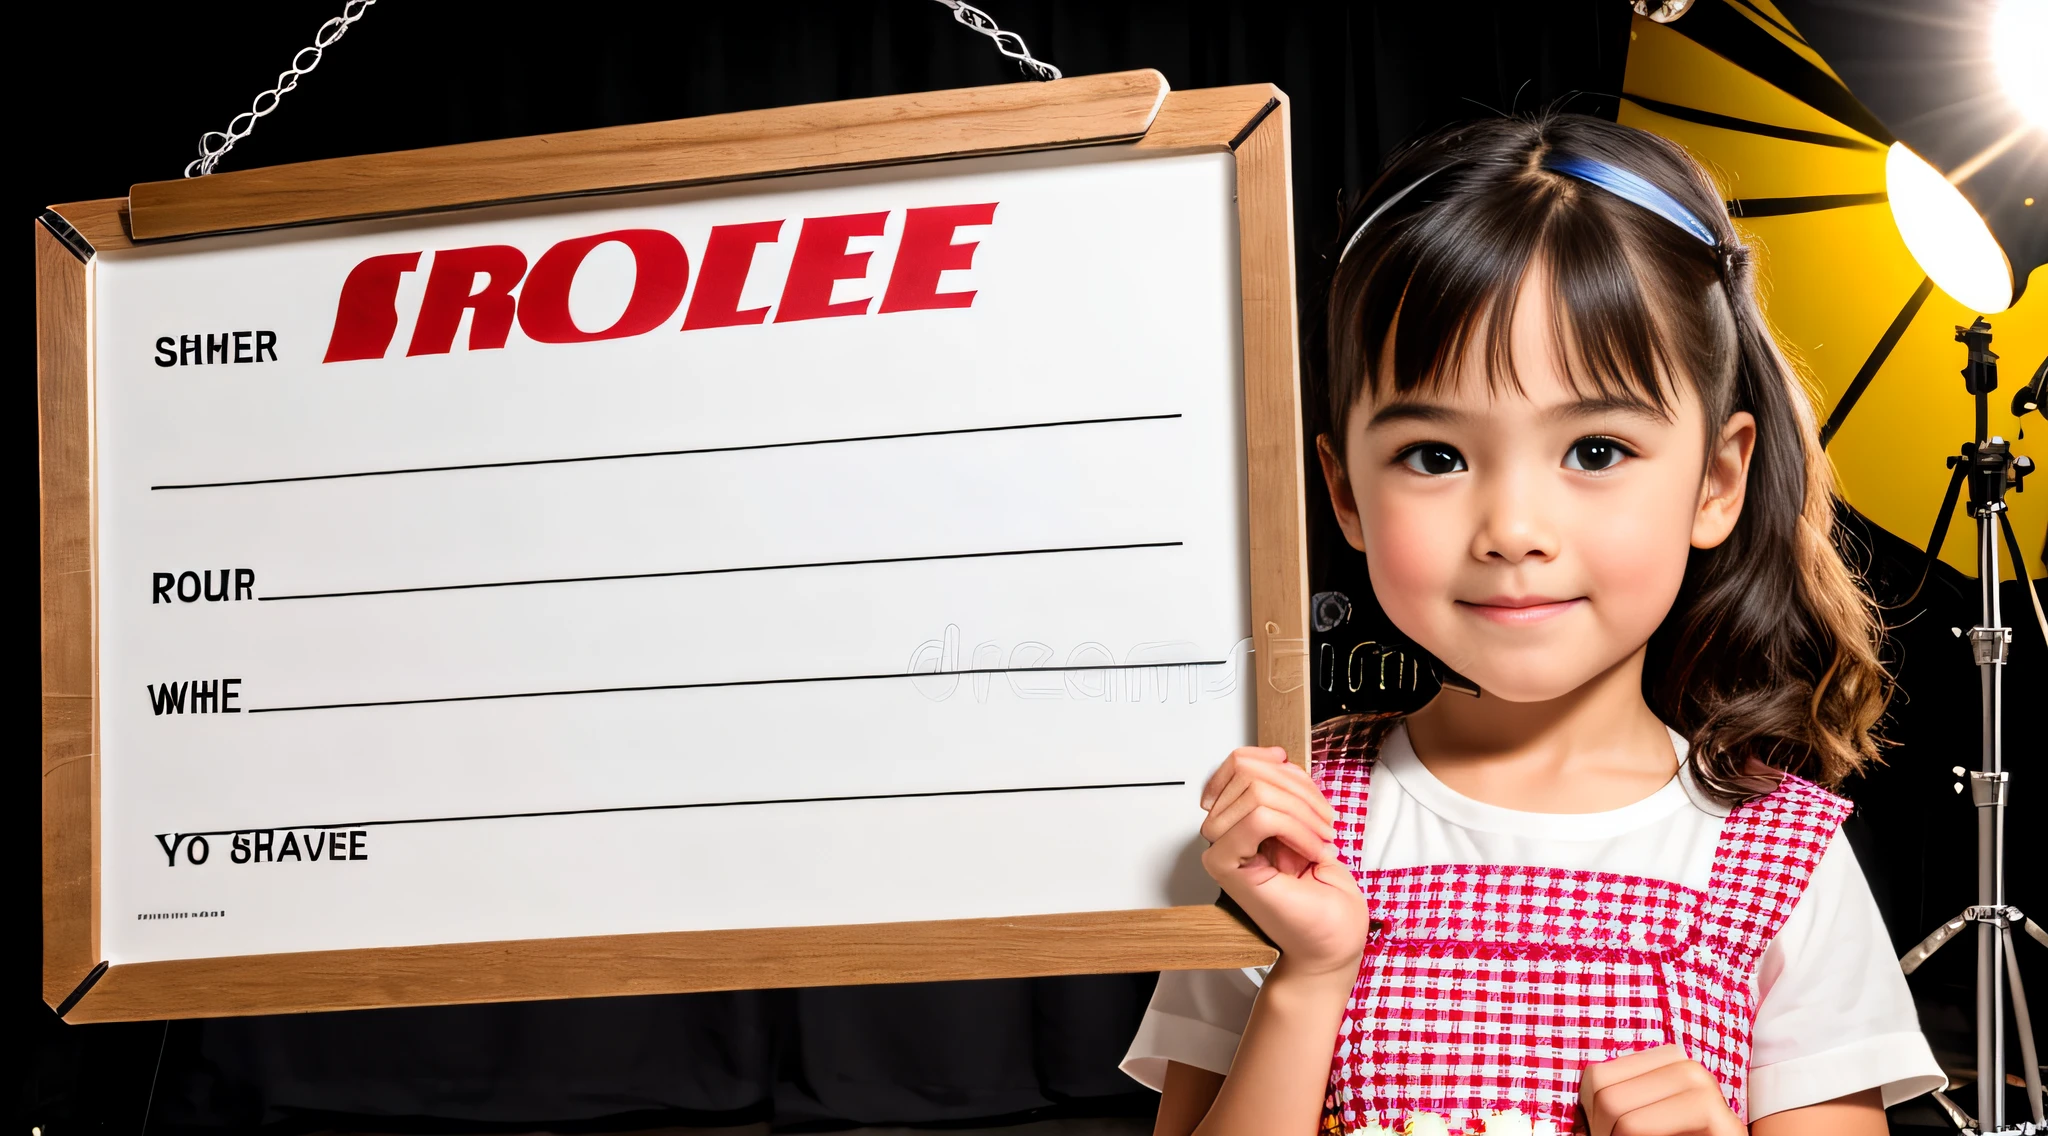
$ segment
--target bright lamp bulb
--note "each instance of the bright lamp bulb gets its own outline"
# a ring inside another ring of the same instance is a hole
[[[1913,257],[1938,287],[1977,313],[1988,314],[2004,310],[2012,303],[2012,278],[2008,260],[1981,217],[1962,194],[1932,166],[1898,142],[1891,145],[1886,162],[1887,195],[1896,226]]]
[[[2048,64],[2044,64],[2044,55],[2048,55],[2048,0],[2002,0],[1993,16],[1990,40],[1997,72],[2006,95],[2035,127],[2048,131]]]

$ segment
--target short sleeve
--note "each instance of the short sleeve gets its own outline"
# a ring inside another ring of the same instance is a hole
[[[1762,958],[1756,975],[1760,1000],[1754,1020],[1748,1102],[1751,1119],[1876,1088],[1887,1107],[1947,1084],[1920,1029],[1914,1004],[1867,882],[1849,844],[1839,831],[1821,858],[1799,902]]]
[[[1162,971],[1151,1001],[1120,1068],[1124,1073],[1157,1092],[1163,1088],[1167,1063],[1171,1061],[1227,1075],[1260,988],[1251,975],[1241,970]]]

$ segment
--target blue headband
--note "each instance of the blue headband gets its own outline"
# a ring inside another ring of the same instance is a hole
[[[1559,155],[1543,162],[1543,169],[1572,177],[1598,187],[1663,218],[1715,249],[1720,244],[1709,228],[1694,214],[1658,186],[1620,167],[1592,158]],[[1390,208],[1445,167],[1440,167],[1417,179],[1390,197],[1372,212],[1347,241],[1339,257],[1339,263],[1347,256],[1367,229]]]
[[[1629,171],[1596,159],[1574,156],[1555,156],[1543,162],[1543,169],[1568,175],[1601,188],[1667,220],[1713,248],[1718,248],[1719,242],[1710,229],[1663,189]]]

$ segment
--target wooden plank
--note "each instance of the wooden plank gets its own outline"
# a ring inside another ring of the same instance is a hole
[[[70,1022],[154,1019],[779,987],[960,980],[992,977],[1250,966],[1271,964],[1276,952],[1231,915],[1214,905],[1147,910],[892,924],[693,932],[316,952],[130,964],[112,967],[69,1017]]]
[[[1237,146],[1248,473],[1252,610],[1258,677],[1258,737],[1261,745],[1285,747],[1290,759],[1306,768],[1310,730],[1304,472],[1292,223],[1287,99],[1276,87],[1263,88],[1277,104]]]
[[[1272,84],[1249,84],[1237,86],[1170,92],[1143,138],[1137,142],[1137,149],[1153,151],[1227,150],[1241,132],[1264,112],[1268,103],[1277,97],[1284,98]]]
[[[1272,95],[1273,88],[1266,83],[1167,93],[1151,123],[1137,143],[1138,148],[1151,151],[1225,150],[1232,138],[1258,115]],[[135,247],[128,226],[128,199],[124,197],[76,202],[49,206],[78,231],[97,252]]]
[[[40,222],[35,224],[37,388],[38,396],[41,578],[43,995],[53,1006],[67,996],[97,962],[96,894],[96,758],[94,585],[89,294],[90,267]]]
[[[293,164],[135,185],[129,196],[131,234],[139,240],[476,206],[483,204],[1126,140],[1143,136],[1167,90],[1163,76],[1150,69],[1056,80],[844,101]]]

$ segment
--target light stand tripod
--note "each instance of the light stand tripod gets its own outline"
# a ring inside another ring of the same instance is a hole
[[[1956,340],[1966,345],[1965,388],[1975,399],[1975,438],[1947,461],[1953,473],[1928,554],[1932,567],[1963,482],[1968,481],[1970,511],[1976,522],[1980,617],[1967,634],[1981,679],[1981,768],[1967,775],[1978,818],[1978,901],[1902,957],[1901,966],[1908,975],[1970,922],[1977,924],[1976,1022],[1977,1111],[1974,1123],[1943,1096],[1936,1094],[1960,1129],[1981,1134],[2048,1132],[2038,1057],[2011,932],[2017,922],[2048,946],[2041,928],[2005,902],[2005,823],[2009,776],[2002,763],[2003,671],[2012,635],[2001,619],[1999,545],[2003,534],[2025,587],[2024,562],[2006,514],[2007,490],[2020,491],[2034,463],[2013,455],[2006,439],[1989,434],[1988,396],[1997,387],[1996,356],[1990,349],[1992,328],[1980,317],[1968,328],[1957,328]],[[2008,1126],[2005,1116],[2004,1012],[2008,980],[2032,1122]]]

